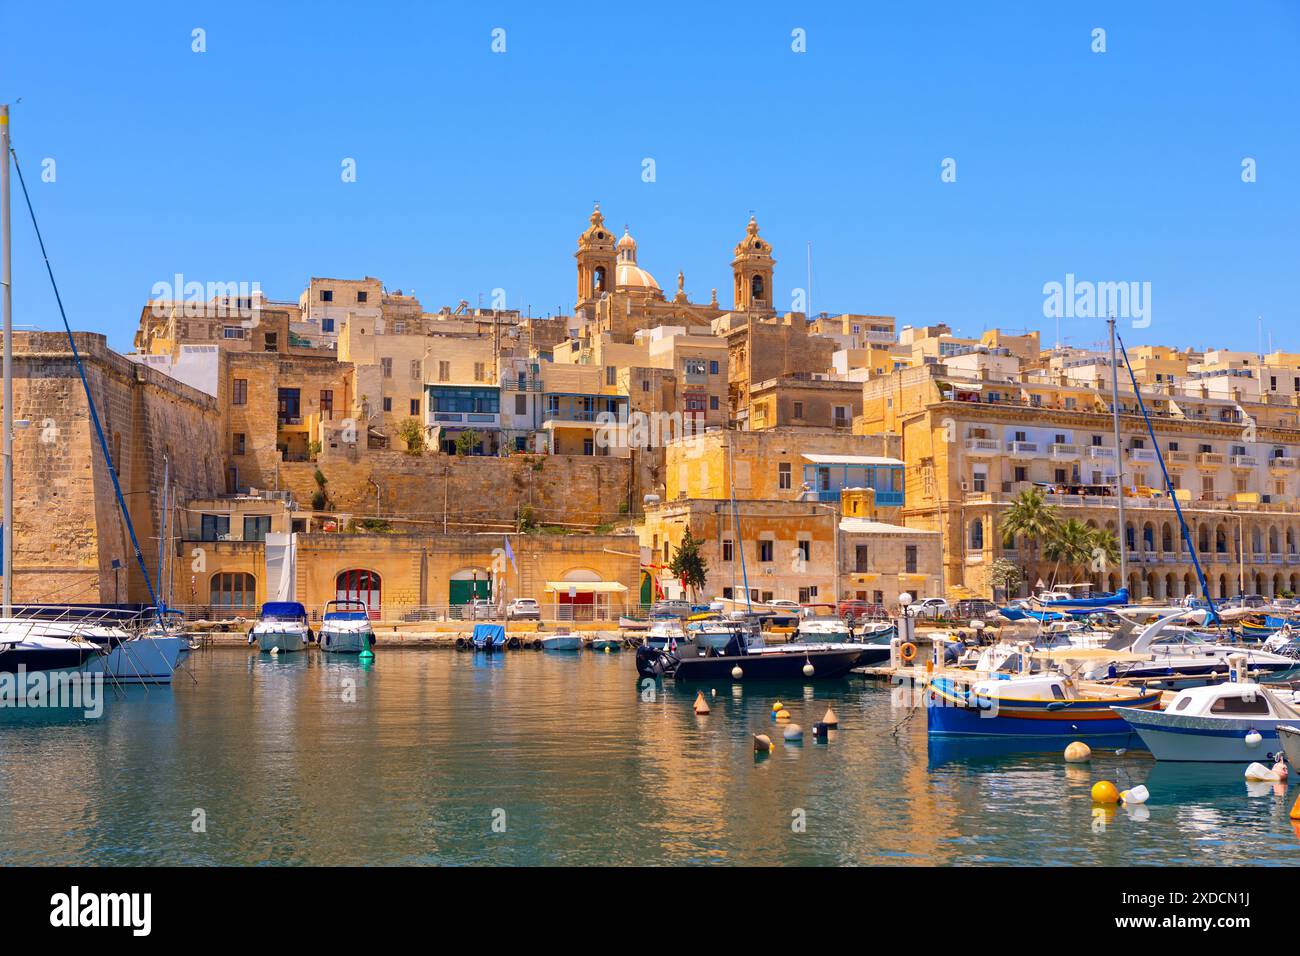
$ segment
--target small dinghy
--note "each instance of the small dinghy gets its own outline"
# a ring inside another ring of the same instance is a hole
[[[568,634],[547,635],[541,638],[542,649],[548,651],[578,651],[582,649],[584,643],[581,634],[573,632]]]
[[[622,646],[622,642],[620,638],[601,635],[593,638],[589,646],[593,651],[602,652],[610,652],[619,651]]]

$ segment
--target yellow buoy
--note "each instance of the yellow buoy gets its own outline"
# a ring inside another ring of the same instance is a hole
[[[1087,744],[1080,741],[1074,741],[1065,748],[1064,755],[1065,760],[1072,763],[1085,762],[1089,760],[1091,755],[1091,749]]]
[[[773,704],[771,709],[773,713],[775,713],[785,708],[782,702],[778,700],[778,701]]]
[[[694,712],[698,715],[706,715],[710,713],[710,709],[701,691],[697,693],[697,697],[694,704]]]
[[[1104,780],[1095,783],[1091,789],[1091,797],[1094,802],[1104,804],[1113,804],[1118,802],[1119,798],[1119,792],[1113,783]]]
[[[785,720],[790,718],[790,714],[787,710],[783,709],[776,712],[775,717],[778,720]]]

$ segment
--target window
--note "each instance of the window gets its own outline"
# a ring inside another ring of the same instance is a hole
[[[1018,466],[1014,468],[1014,481],[1019,482],[1025,482],[1027,479],[1027,469],[1023,466]]]
[[[321,322],[322,332],[329,333],[333,333],[335,330],[335,320],[332,318],[322,318]]]
[[[367,302],[368,294],[366,291],[358,291],[356,294],[356,302],[360,304]]]
[[[271,515],[262,515],[260,516],[245,516],[244,523],[243,540],[248,541],[265,541],[266,534],[270,531]]]
[[[240,339],[244,338],[244,328],[236,326],[223,326],[223,339]]]
[[[410,360],[410,378],[414,381],[420,381],[422,378],[422,360]]]
[[[322,289],[320,292],[320,302],[333,302],[333,291]]]
[[[474,365],[474,381],[486,381],[485,367],[485,363],[477,362]]]
[[[523,416],[527,414],[527,396],[523,394],[517,394],[515,397],[515,414],[518,416]]]
[[[722,558],[723,562],[730,562],[734,561],[734,543],[729,537],[722,540]]]
[[[255,579],[251,574],[240,572],[225,572],[212,575],[210,583],[209,601],[211,605],[226,608],[251,608],[256,606]]]
[[[411,399],[409,404],[410,410],[410,415],[417,418],[420,414],[420,406],[421,404],[419,399]]]
[[[972,488],[975,493],[982,493],[986,492],[987,476],[985,472],[977,471],[972,474]]]
[[[914,574],[917,572],[918,562],[918,549],[916,545],[905,545],[905,573]]]
[[[840,427],[847,426],[849,422],[848,414],[849,410],[847,406],[834,406],[834,421],[835,425]]]
[[[382,400],[382,408],[384,412],[392,412],[392,401],[391,397],[384,397]]]
[[[382,374],[383,378],[392,378],[392,361],[391,357],[382,357],[380,361]]]
[[[710,410],[719,410],[719,400],[718,396],[710,396],[709,402],[710,404]]]
[[[234,455],[241,456],[245,454],[246,444],[246,437],[244,433],[234,433],[233,438],[233,448],[232,452]]]
[[[614,366],[607,366],[605,369],[605,377],[606,385],[612,386],[617,384],[617,368]]]
[[[247,404],[247,389],[248,383],[246,379],[237,378],[233,380],[232,397],[232,404],[241,406]]]
[[[804,414],[803,402],[799,401],[795,401],[793,404],[793,418],[798,419],[802,419]]]
[[[719,366],[719,362],[716,360],[709,360],[709,373],[714,375],[719,374],[720,367]]]
[[[270,332],[266,332],[264,338],[264,351],[269,352],[278,352],[278,333]]]
[[[984,546],[984,529],[982,521],[976,520],[970,525],[970,546],[972,550],[982,551]]]
[[[381,576],[375,572],[362,569],[353,569],[340,572],[336,578],[336,599],[358,601],[365,603],[372,617],[377,617],[381,607]]]
[[[648,378],[643,378],[641,381],[641,387],[643,392],[650,392],[650,382]]]
[[[797,548],[803,561],[811,561],[811,540],[807,539],[800,539],[797,543]]]
[[[200,541],[218,541],[229,534],[229,516],[225,515],[201,514],[200,535]]]
[[[856,573],[865,573],[869,572],[869,546],[865,544],[857,544],[855,547],[855,562],[854,569]]]
[[[439,361],[438,366],[438,381],[443,382],[450,382],[450,361]]]
[[[1027,433],[1024,431],[1016,431],[1014,434],[1014,441],[1019,442],[1023,442],[1027,441]]]
[[[328,420],[332,419],[333,409],[333,391],[325,389],[320,391],[320,410],[322,419]]]
[[[773,560],[774,542],[771,540],[761,540],[759,543],[759,561],[763,563],[771,563]]]
[[[1248,697],[1222,697],[1215,701],[1211,708],[1211,713],[1217,714],[1270,715],[1268,700],[1262,695],[1252,695]]]
[[[394,322],[393,329],[393,334],[397,334],[400,335],[405,333],[406,329],[406,322],[399,320]]]
[[[778,488],[786,491],[792,487],[792,476],[790,463],[778,463]]]
[[[1066,470],[1058,467],[1054,472],[1054,481],[1059,484],[1066,483],[1068,479]]]

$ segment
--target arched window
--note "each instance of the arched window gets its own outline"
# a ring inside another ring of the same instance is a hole
[[[358,601],[366,603],[371,618],[377,618],[381,609],[381,576],[375,572],[363,569],[350,569],[339,573],[336,579],[336,599]]]
[[[256,608],[256,585],[253,575],[243,572],[222,572],[214,574],[210,580],[209,602],[213,607],[232,608]]]
[[[982,520],[976,520],[971,524],[970,531],[970,542],[972,550],[983,550],[984,544],[984,529]]]
[[[606,286],[606,269],[602,266],[595,269],[593,275],[593,292],[602,292],[607,291]]]
[[[751,282],[752,298],[756,300],[763,300],[765,297],[765,289],[763,277],[760,275],[754,275]]]

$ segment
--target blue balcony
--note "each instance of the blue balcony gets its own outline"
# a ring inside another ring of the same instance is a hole
[[[815,462],[804,466],[804,481],[818,501],[832,502],[839,500],[842,491],[847,488],[869,488],[873,490],[876,504],[883,507],[900,507],[904,505],[903,463],[897,460],[855,456],[834,456],[804,455]]]

